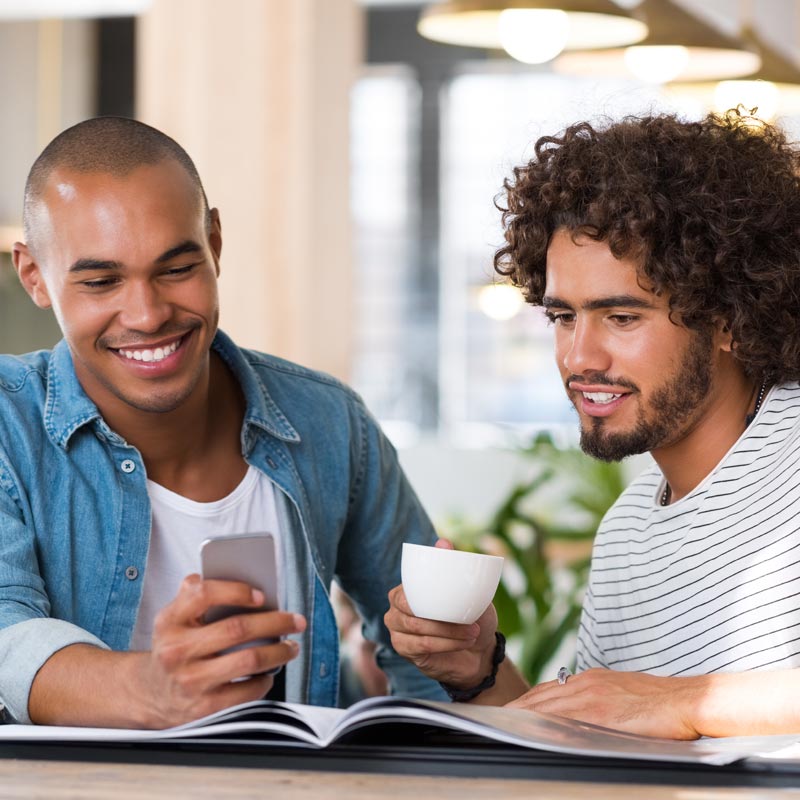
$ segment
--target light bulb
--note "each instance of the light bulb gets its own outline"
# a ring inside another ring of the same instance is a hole
[[[544,63],[556,57],[565,47],[569,38],[570,24],[568,15],[563,11],[552,9],[506,9],[501,12],[498,22],[498,33],[501,44],[508,54],[517,60],[525,63],[534,64]]]
[[[520,290],[510,284],[490,284],[480,288],[478,295],[478,306],[483,313],[490,318],[497,321],[505,321],[514,317],[521,309],[524,304],[524,300]]]
[[[625,49],[624,54],[625,67],[638,78],[644,82],[654,84],[662,84],[674,80],[685,70],[689,62],[690,57],[688,49],[682,46],[653,45],[649,46],[632,46]]]
[[[714,91],[714,108],[716,112],[721,113],[741,105],[748,111],[755,109],[754,115],[763,120],[767,121],[771,120],[776,116],[780,100],[780,91],[773,82],[761,80],[732,80],[719,82]]]
[[[0,5],[0,19],[72,18],[81,17],[91,17],[132,16],[146,11],[152,0],[1,0]]]

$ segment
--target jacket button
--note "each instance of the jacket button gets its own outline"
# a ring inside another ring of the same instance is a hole
[[[267,461],[268,466],[272,469],[277,469],[277,465],[275,461],[270,457],[269,458],[268,456]]]
[[[135,462],[129,459],[126,459],[122,461],[120,466],[122,471],[125,473],[132,473],[136,468]]]
[[[125,575],[127,579],[131,581],[136,580],[139,574],[138,569],[134,566],[128,566],[125,571]]]
[[[326,677],[328,672],[327,667],[327,665],[323,662],[320,666],[319,672],[319,676],[322,678]]]

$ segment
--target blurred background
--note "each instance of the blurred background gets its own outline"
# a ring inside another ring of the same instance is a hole
[[[579,120],[672,110],[690,118],[741,104],[785,127],[793,138],[800,132],[800,4],[791,0],[464,0],[446,3],[380,0],[0,0],[0,177],[0,351],[21,352],[51,345],[60,337],[52,316],[35,308],[18,286],[7,251],[20,235],[22,192],[27,170],[42,147],[63,128],[92,115],[136,116],[175,137],[195,159],[212,204],[220,208],[225,239],[221,281],[222,326],[242,345],[262,349],[335,374],[359,390],[397,447],[413,484],[439,527],[477,541],[490,530],[505,549],[519,548],[520,576],[509,578],[509,592],[531,592],[533,549],[542,559],[542,526],[557,518],[556,539],[591,537],[597,518],[639,462],[612,474],[586,473],[589,481],[546,491],[552,510],[536,495],[537,520],[517,502],[540,490],[540,479],[577,439],[576,424],[551,359],[551,333],[539,310],[524,306],[519,294],[493,277],[492,255],[503,239],[494,201],[513,166],[531,157],[534,140]],[[600,481],[606,492],[563,522],[564,508]]]

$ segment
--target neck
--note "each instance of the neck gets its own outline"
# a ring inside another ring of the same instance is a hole
[[[245,409],[245,401],[237,381],[219,357],[211,352],[208,371],[188,399],[176,409],[166,412],[144,412],[129,408],[122,414],[110,418],[100,409],[109,425],[140,452],[146,467],[148,478],[183,496],[202,502],[216,500],[227,495],[240,481],[246,471],[246,464],[241,454],[240,435]]]
[[[761,383],[755,383],[738,370],[731,374],[714,376],[717,380],[703,408],[698,410],[698,416],[687,432],[678,440],[652,451],[652,455],[664,474],[668,487],[667,497],[669,502],[679,500],[695,489],[715,468],[746,429],[748,415],[754,413]]]

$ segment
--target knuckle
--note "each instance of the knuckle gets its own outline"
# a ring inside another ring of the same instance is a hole
[[[169,627],[168,615],[165,609],[163,608],[158,611],[154,618],[153,633],[155,637],[163,634]]]
[[[249,674],[254,674],[260,672],[263,668],[257,648],[252,647],[242,650],[237,653],[237,667],[242,675]]]
[[[411,633],[415,635],[424,636],[424,630],[426,625],[425,621],[420,618],[411,615],[405,622],[405,626],[409,633]]]
[[[204,583],[198,574],[192,574],[185,577],[181,582],[179,591],[191,594],[203,589]]]
[[[180,644],[176,642],[172,642],[162,644],[154,650],[154,655],[158,662],[166,671],[170,672],[174,671],[177,667],[185,661],[185,648]]]
[[[223,622],[225,634],[232,642],[241,642],[247,638],[249,628],[245,615],[237,614],[226,618]]]
[[[192,694],[195,687],[196,681],[191,672],[187,670],[179,670],[174,676],[173,680],[179,691],[184,696]]]

